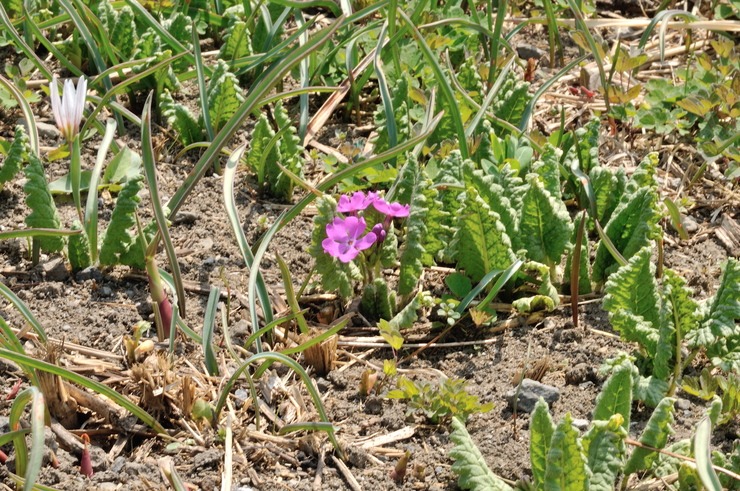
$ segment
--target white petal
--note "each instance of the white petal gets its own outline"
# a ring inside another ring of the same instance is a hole
[[[75,116],[73,122],[74,127],[76,132],[77,130],[78,132],[81,119],[82,119],[85,103],[87,91],[87,81],[85,77],[81,76],[78,81],[75,104]]]
[[[71,79],[66,79],[64,87],[64,92],[62,96],[62,104],[63,106],[62,113],[64,120],[64,125],[68,136],[71,136],[71,131],[74,125],[73,120],[75,112],[74,102],[75,104],[75,90],[74,85]]]
[[[54,75],[50,85],[51,93],[51,100],[52,110],[57,127],[61,129],[63,125],[61,115],[61,102],[60,100],[57,82],[57,77],[58,76]]]

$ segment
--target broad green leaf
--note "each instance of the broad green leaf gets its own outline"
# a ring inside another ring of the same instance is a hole
[[[26,217],[25,222],[30,228],[60,229],[61,225],[55,204],[48,188],[43,166],[40,160],[32,153],[28,153],[29,162],[25,169],[25,173],[27,180],[23,188],[26,195],[26,203],[32,212]],[[64,241],[62,237],[43,236],[34,238],[34,242],[38,244],[41,250],[48,252],[57,252],[63,249]]]
[[[227,64],[224,60],[219,60],[213,70],[213,73],[208,85],[207,91],[208,107],[210,119],[214,132],[219,132],[237,111],[240,105],[244,102],[244,98],[236,76],[230,72]]]
[[[653,364],[653,375],[663,380],[667,380],[673,372],[673,367],[675,363],[676,339],[685,339],[688,334],[698,326],[697,304],[692,298],[692,291],[686,286],[686,282],[673,271],[668,269],[664,273],[662,288],[662,295],[663,301],[661,325],[657,350]]]
[[[626,450],[624,440],[627,435],[627,430],[623,427],[624,422],[620,414],[615,414],[607,421],[594,421],[591,427],[581,440],[586,457],[590,476],[588,489],[592,491],[611,491],[615,489],[616,480],[622,469]]]
[[[530,428],[530,459],[534,483],[538,490],[544,486],[545,473],[547,464],[547,457],[550,447],[552,436],[555,430],[555,426],[551,417],[547,403],[541,397],[536,404],[534,410],[531,415]]]
[[[101,265],[113,265],[121,263],[121,257],[134,242],[134,236],[129,230],[137,224],[135,215],[140,199],[137,193],[141,190],[143,178],[140,174],[138,177],[129,180],[122,189],[119,195],[108,226],[102,241],[99,258]]]
[[[13,179],[20,169],[27,158],[29,143],[29,139],[23,126],[19,125],[15,127],[15,137],[0,168],[0,190],[2,190],[3,185]]]
[[[589,173],[589,178],[594,191],[596,206],[596,214],[600,223],[608,223],[622,196],[625,190],[627,180],[625,175],[623,169],[619,169],[615,172],[608,168],[600,166],[594,166]]]
[[[534,163],[532,167],[533,172],[540,176],[545,188],[551,196],[560,200],[562,196],[560,184],[560,163],[562,156],[562,150],[553,146],[548,143],[544,148],[539,160]]]
[[[142,163],[140,155],[127,147],[123,147],[110,161],[107,166],[102,178],[103,185],[121,185],[141,175]]]
[[[554,430],[547,456],[547,465],[544,480],[544,491],[582,491],[587,488],[587,473],[586,462],[582,453],[577,431],[573,426],[573,421],[571,416],[568,412]]]
[[[560,263],[561,257],[569,241],[573,228],[572,222],[563,202],[550,194],[544,187],[542,182],[537,175],[529,175],[527,180],[530,186],[523,199],[523,204],[519,224],[519,233],[524,246],[527,250],[529,259],[549,265]]]
[[[654,272],[654,267],[650,261],[651,255],[651,246],[646,246],[631,258],[627,264],[610,277],[606,284],[603,308],[609,312],[610,321],[614,327],[626,341],[640,343],[653,357],[657,348],[660,303]]]
[[[657,449],[661,449],[665,447],[668,437],[673,432],[670,426],[674,420],[673,416],[675,399],[668,397],[664,397],[653,412],[639,440],[644,445]],[[658,452],[641,447],[636,447],[633,451],[625,465],[623,472],[625,476],[637,472],[650,469],[658,456]]]
[[[660,236],[660,229],[658,225],[661,215],[657,208],[655,192],[649,188],[642,188],[627,198],[627,202],[623,200],[614,212],[604,231],[618,251],[628,260],[641,249]],[[611,254],[604,243],[600,241],[597,249],[592,272],[594,282],[601,284],[617,269],[618,263]]]
[[[393,317],[395,306],[395,293],[389,290],[387,282],[382,278],[377,278],[372,282],[365,286],[359,308],[360,312],[370,321],[377,321],[383,319],[389,320]]]
[[[524,81],[512,72],[509,72],[506,79],[499,90],[495,97],[492,107],[493,114],[498,118],[518,126],[525,112],[526,107],[533,95],[528,92],[530,84]],[[509,129],[494,122],[494,126],[503,134],[510,133]]]
[[[398,327],[394,325],[385,319],[381,319],[378,323],[378,327],[381,337],[396,351],[402,348],[404,339]]]
[[[478,282],[490,271],[497,269],[503,270],[511,265],[516,258],[511,248],[511,243],[498,214],[490,210],[489,206],[485,203],[473,187],[468,187],[459,218],[459,228],[455,235],[458,267],[464,269],[466,273],[474,282]]]
[[[512,250],[516,251],[520,249],[522,241],[519,232],[518,213],[512,206],[510,201],[506,195],[504,188],[496,182],[496,178],[490,175],[486,175],[480,170],[470,172],[466,173],[466,183],[476,188],[481,197],[492,210],[498,214],[509,238],[512,244]]]
[[[509,491],[513,489],[489,470],[485,460],[472,440],[463,423],[457,418],[453,416],[451,424],[453,431],[449,437],[455,445],[450,452],[450,457],[455,461],[451,469],[459,476],[458,483],[460,489],[478,491]]]
[[[592,420],[597,421],[607,421],[611,419],[613,415],[620,414],[622,421],[622,426],[626,432],[629,428],[633,395],[632,390],[634,365],[628,362],[624,362],[614,369],[597,397],[595,408],[593,412]]]
[[[635,400],[644,401],[645,404],[650,407],[655,407],[660,403],[667,393],[669,388],[669,384],[667,380],[660,379],[654,376],[642,377],[644,376],[639,376],[637,382],[634,386],[633,391],[633,396]]]

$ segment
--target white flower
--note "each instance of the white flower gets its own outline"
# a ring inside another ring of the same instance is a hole
[[[57,81],[57,76],[54,75],[51,85],[51,101],[52,109],[56,124],[59,129],[68,142],[72,141],[79,131],[80,124],[83,114],[87,90],[87,79],[83,76],[79,78],[76,91],[71,79],[65,79],[63,97],[59,96]]]

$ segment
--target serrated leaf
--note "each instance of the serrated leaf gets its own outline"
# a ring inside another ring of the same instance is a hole
[[[624,362],[615,368],[610,376],[604,384],[602,389],[597,398],[592,420],[608,421],[614,414],[619,414],[622,419],[622,426],[627,432],[629,429],[633,393],[632,389],[633,379],[633,372],[634,366],[628,362]]]
[[[229,27],[223,39],[223,43],[219,51],[219,58],[230,63],[237,59],[252,55],[250,40],[250,34],[248,30],[246,22],[238,20]]]
[[[249,153],[248,154],[247,161],[257,176],[258,185],[263,186],[266,182],[266,168],[268,161],[277,161],[278,157],[278,150],[277,146],[273,146],[269,151],[269,155],[264,155],[270,142],[275,135],[275,133],[272,129],[266,116],[261,114],[256,124],[252,133]]]
[[[664,397],[653,412],[639,440],[641,444],[657,449],[661,449],[665,447],[668,437],[673,432],[670,426],[673,421],[673,415],[675,399],[668,397]],[[655,461],[658,455],[655,451],[640,447],[636,447],[633,451],[625,465],[623,472],[625,476],[640,471],[649,469]]]
[[[544,399],[540,398],[536,404],[534,410],[531,415],[530,428],[530,459],[534,483],[537,489],[543,488],[547,463],[547,457],[549,450],[551,441],[555,428],[548,406]]]
[[[647,187],[638,190],[620,203],[604,229],[606,235],[625,259],[629,259],[640,250],[660,235],[660,229],[658,225],[661,215],[656,204],[656,194],[651,188]],[[602,284],[617,267],[617,262],[611,254],[604,243],[600,241],[597,249],[592,272],[594,283]]]
[[[590,476],[588,490],[593,491],[611,491],[615,489],[616,480],[622,468],[624,462],[625,448],[624,440],[628,432],[624,429],[621,415],[616,414],[608,421],[594,421],[591,427],[581,440],[586,457]]]
[[[637,342],[646,348],[650,354],[654,355],[657,346],[660,302],[657,290],[657,285],[654,275],[654,268],[650,261],[651,253],[651,246],[646,246],[631,258],[627,264],[610,277],[606,284],[603,308],[609,312],[610,321],[612,325],[626,341]]]
[[[596,206],[596,215],[600,223],[608,223],[622,196],[625,190],[627,180],[625,175],[623,169],[619,169],[615,172],[608,168],[600,166],[593,166],[589,174],[589,179],[594,191]]]
[[[708,354],[716,365],[722,366],[724,370],[740,369],[740,302],[740,261],[730,257],[724,267],[719,288],[717,292],[710,303],[709,310],[702,324],[702,330],[710,332],[717,342],[705,346]],[[692,340],[692,344],[697,345],[698,335]]]
[[[562,150],[553,146],[548,143],[544,148],[539,160],[534,163],[532,167],[533,172],[540,176],[545,188],[551,196],[557,199],[561,199],[562,195],[560,185],[561,180],[560,171],[560,163],[562,156]]]
[[[4,184],[14,178],[21,168],[27,157],[29,145],[29,140],[24,128],[21,124],[15,127],[15,137],[9,148],[4,161],[0,167],[0,191]]]
[[[238,81],[235,75],[230,72],[227,63],[222,60],[219,60],[213,70],[207,89],[208,110],[213,130],[217,133],[223,127],[236,112],[244,101],[244,97]]]
[[[100,250],[99,260],[101,265],[114,265],[123,263],[121,257],[134,242],[134,235],[129,230],[136,225],[136,212],[140,199],[137,193],[141,190],[143,178],[140,174],[135,178],[130,179],[124,186],[119,194],[108,226],[105,232]]]
[[[276,123],[281,135],[278,143],[280,152],[280,164],[286,169],[294,174],[299,178],[303,178],[303,172],[302,147],[300,138],[297,135],[297,131],[281,101],[276,104],[273,112]],[[274,195],[281,198],[287,202],[292,200],[294,184],[293,180],[287,175],[274,163],[269,163],[268,172],[272,181],[271,185]]]
[[[573,427],[571,414],[567,413],[554,431],[547,457],[547,465],[544,480],[544,491],[582,491],[587,488],[587,477],[586,462],[582,454],[578,437],[578,431]]]
[[[661,315],[661,324],[657,349],[653,362],[653,375],[662,380],[667,380],[673,372],[673,366],[675,362],[676,338],[677,332],[681,339],[685,339],[688,334],[698,326],[698,319],[697,312],[698,306],[692,298],[692,291],[687,287],[684,280],[671,270],[665,270],[664,275],[661,296],[663,300]]]
[[[26,225],[30,228],[60,229],[61,225],[54,201],[48,187],[42,163],[31,151],[27,155],[29,162],[25,169],[25,173],[27,180],[23,187],[26,196],[25,203],[32,211],[25,219]],[[44,237],[35,237],[34,242],[38,244],[41,250],[48,252],[57,252],[63,249],[64,241],[62,237],[48,236]]]
[[[91,264],[89,244],[87,235],[78,220],[76,220],[72,227],[72,230],[81,230],[80,234],[70,236],[68,242],[68,256],[73,271],[78,271],[87,268]]]
[[[194,115],[183,105],[175,102],[168,90],[165,90],[160,97],[160,111],[168,126],[176,132],[181,143],[185,146],[205,140],[205,134],[202,126]]]
[[[499,216],[489,208],[473,187],[468,187],[459,219],[459,228],[455,236],[457,255],[458,267],[465,270],[466,274],[475,282],[479,282],[487,273],[495,269],[507,269],[516,259],[511,247],[511,243]]]
[[[134,14],[130,7],[125,6],[118,11],[114,24],[109,30],[110,39],[114,41],[113,45],[120,53],[123,60],[129,60],[134,51],[136,40],[136,30]],[[104,4],[109,2],[100,2]]]
[[[425,253],[424,244],[424,239],[428,235],[427,218],[430,199],[425,195],[424,190],[431,187],[428,180],[419,179],[416,186],[414,186],[409,216],[406,220],[406,237],[400,255],[400,262],[398,292],[402,297],[414,291],[423,270],[423,263],[422,259]]]
[[[516,251],[521,248],[521,239],[519,231],[518,214],[511,204],[503,187],[496,182],[496,177],[489,175],[484,175],[483,171],[477,170],[466,174],[466,183],[476,188],[481,197],[491,209],[493,211],[498,214],[505,229],[507,235],[510,239],[512,244],[512,250]]]
[[[452,417],[451,425],[454,431],[450,434],[450,438],[455,445],[450,452],[450,456],[455,462],[451,469],[459,476],[458,485],[461,489],[477,491],[509,491],[513,489],[491,472],[480,452],[473,442],[463,423],[457,418]]]
[[[527,180],[530,186],[524,197],[518,229],[524,247],[528,253],[527,257],[534,261],[550,265],[560,263],[561,257],[569,241],[573,229],[573,225],[563,202],[550,195],[537,175],[529,175]]]

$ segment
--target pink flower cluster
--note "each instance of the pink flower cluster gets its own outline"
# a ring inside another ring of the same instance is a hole
[[[345,263],[349,263],[358,256],[360,252],[369,248],[376,243],[380,243],[386,238],[387,228],[393,218],[401,218],[409,216],[409,205],[403,205],[396,202],[390,204],[376,193],[359,191],[350,195],[341,195],[337,207],[337,211],[348,216],[344,218],[337,217],[325,227],[327,238],[322,241],[322,246],[325,252]],[[371,206],[380,213],[385,215],[384,222],[376,224],[369,233],[364,234],[367,224],[363,216],[358,216],[358,212],[363,212]]]

